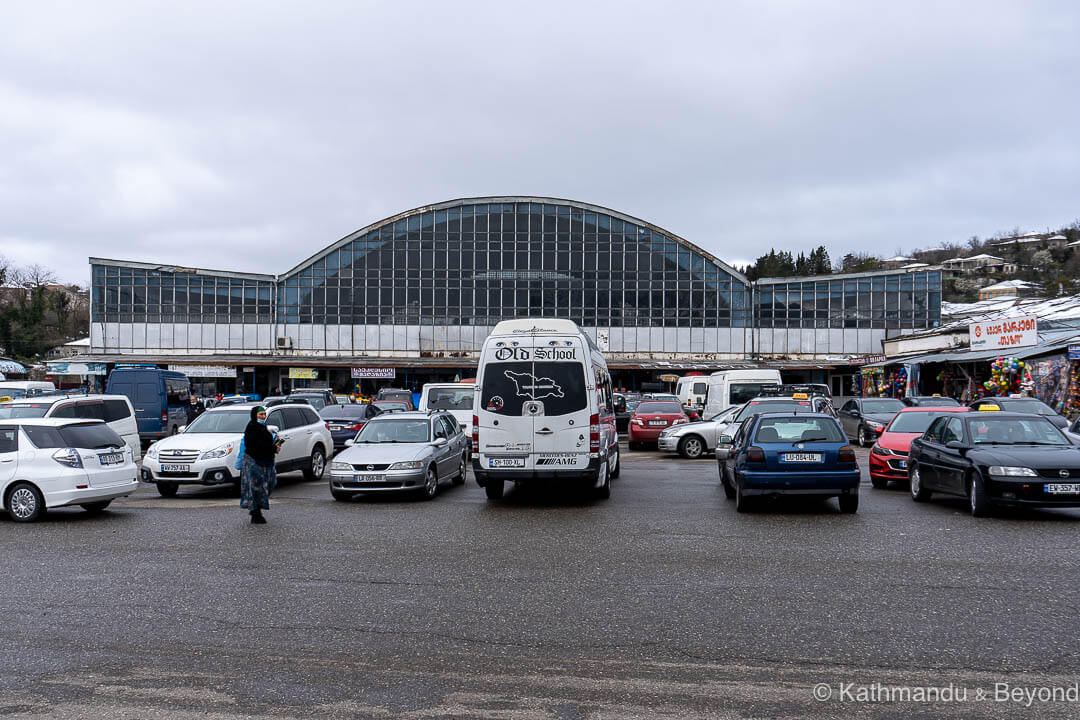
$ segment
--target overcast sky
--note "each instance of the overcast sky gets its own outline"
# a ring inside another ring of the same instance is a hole
[[[409,208],[459,197],[501,194],[549,195],[597,203],[650,221],[740,265],[771,247],[800,251],[825,243],[835,259],[849,250],[890,254],[1012,229],[1058,228],[1080,218],[1080,2],[653,2],[235,2],[33,2],[0,6],[0,253],[18,263],[41,262],[69,281],[88,282],[88,255],[276,274],[359,227]]]

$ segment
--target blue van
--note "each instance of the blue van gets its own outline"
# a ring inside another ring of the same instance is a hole
[[[165,370],[155,367],[121,367],[114,368],[108,379],[106,394],[118,394],[128,397],[135,411],[140,438],[145,444],[176,433],[187,424],[187,409],[190,393],[190,380],[183,373]]]

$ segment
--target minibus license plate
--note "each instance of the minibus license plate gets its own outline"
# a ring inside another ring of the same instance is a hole
[[[1080,494],[1080,483],[1049,483],[1044,486],[1047,494]]]
[[[121,453],[111,453],[99,455],[99,460],[102,465],[122,464],[124,461],[124,455]]]
[[[781,462],[821,462],[822,458],[822,455],[818,453],[785,453],[781,455]]]
[[[524,468],[525,464],[525,458],[489,458],[489,468]]]
[[[170,464],[164,464],[161,466],[162,472],[188,472],[190,469],[190,465]]]

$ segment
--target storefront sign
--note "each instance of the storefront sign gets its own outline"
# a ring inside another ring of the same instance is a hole
[[[988,349],[1000,349],[1004,350],[1017,347],[1032,346],[1038,344],[1037,321],[1037,316],[1022,316],[1018,317],[978,322],[969,324],[969,332],[970,346],[971,350]]]
[[[212,365],[176,365],[170,364],[167,368],[171,371],[183,373],[189,377],[204,378],[236,378],[236,367]]]
[[[105,363],[88,363],[56,361],[46,363],[49,372],[59,375],[72,375],[87,376],[94,375],[103,376],[107,374]]]
[[[351,377],[354,379],[394,379],[396,375],[395,368],[361,367],[353,367],[351,370]]]
[[[313,380],[317,379],[318,374],[318,370],[314,368],[289,368],[289,373],[288,375],[289,379],[294,379]]]
[[[1068,345],[1068,360],[1080,360],[1080,345]]]
[[[242,372],[247,373],[252,373],[256,370],[253,366],[249,366],[247,367],[243,367]]]
[[[848,363],[855,366],[868,364],[885,362],[888,358],[884,355],[870,355],[866,356],[848,356]]]

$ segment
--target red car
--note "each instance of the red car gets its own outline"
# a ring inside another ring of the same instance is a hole
[[[908,482],[908,471],[907,460],[912,440],[922,435],[934,419],[944,414],[970,412],[969,408],[961,406],[957,407],[948,406],[942,407],[917,406],[905,408],[897,413],[885,428],[872,448],[869,457],[869,470],[873,488],[885,489],[890,481]]]
[[[669,427],[690,422],[680,402],[664,401],[646,401],[639,403],[629,421],[629,449],[638,449],[645,443],[656,443],[661,432]]]

